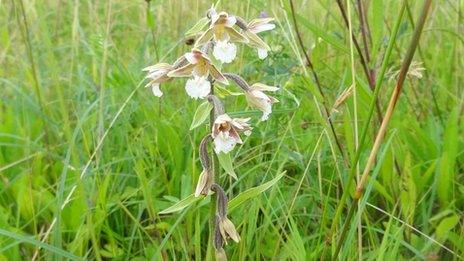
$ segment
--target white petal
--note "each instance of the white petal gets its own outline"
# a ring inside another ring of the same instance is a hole
[[[231,27],[236,24],[236,17],[234,16],[230,16],[226,19],[225,26],[230,27]]]
[[[194,53],[190,52],[186,53],[185,53],[184,57],[186,58],[188,62],[192,64],[196,64],[198,61],[199,60],[195,57]]]
[[[214,149],[216,153],[222,153],[220,152],[227,153],[228,153],[233,150],[234,147],[236,143],[236,140],[233,138],[227,135],[223,135],[219,134],[214,140],[214,145],[215,145]]]
[[[250,31],[256,34],[262,32],[274,29],[275,28],[275,24],[267,23],[269,24],[262,24],[250,29]]]
[[[161,97],[163,94],[164,93],[160,90],[159,85],[160,87],[159,83],[155,83],[151,85],[151,89],[153,94],[157,97]]]
[[[220,124],[228,122],[231,122],[232,120],[227,114],[224,114],[220,115],[216,118],[214,123],[216,124]]]
[[[251,86],[251,89],[256,90],[262,91],[266,91],[275,92],[279,90],[279,87],[271,86],[260,83],[256,83]]]
[[[233,61],[236,56],[237,50],[235,44],[227,42],[228,41],[218,41],[214,47],[213,54],[216,59],[224,63],[229,63]]]
[[[261,109],[263,113],[262,118],[261,116],[261,121],[266,121],[269,117],[269,116],[272,112],[272,104],[269,102],[263,101],[263,105]]]
[[[217,12],[215,10],[212,14],[211,12],[211,24],[214,25],[217,21],[219,18],[219,14],[215,13]]]
[[[196,78],[187,80],[186,84],[185,89],[188,95],[193,98],[196,99],[200,98],[201,99],[205,98],[210,92],[211,90],[211,85],[209,81],[207,81],[205,77],[194,77]]]
[[[261,59],[265,59],[268,55],[268,53],[266,49],[259,48],[257,49],[258,51],[258,57]]]

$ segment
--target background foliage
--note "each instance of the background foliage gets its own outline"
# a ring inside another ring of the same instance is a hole
[[[176,214],[160,215],[160,211],[192,193],[201,168],[195,146],[209,129],[205,126],[189,131],[194,112],[200,102],[187,98],[182,80],[163,85],[166,94],[159,100],[146,89],[137,87],[144,76],[140,69],[159,61],[173,61],[189,49],[183,35],[211,6],[210,1],[89,1],[11,0],[0,3],[0,260],[67,258],[138,260],[164,258],[168,260],[205,259],[208,251],[208,198]],[[354,222],[341,252],[341,259],[355,259],[361,254],[364,259],[420,259],[429,258],[456,259],[464,254],[463,197],[464,147],[463,122],[464,34],[462,1],[434,1],[414,60],[425,68],[422,79],[408,78],[385,140],[369,185],[371,190],[362,215],[362,241],[360,245]],[[296,40],[289,6],[286,1],[224,1],[219,8],[248,19],[255,18],[263,11],[276,18],[277,29],[263,36],[273,49],[268,59],[261,61],[253,48],[240,48],[237,62],[224,67],[223,71],[238,72],[250,82],[258,81],[283,87],[276,97],[281,100],[268,122],[254,122],[254,133],[233,154],[238,181],[233,181],[225,173],[221,176],[231,198],[246,190],[272,180],[285,170],[283,178],[265,192],[236,207],[230,214],[242,238],[241,242],[226,249],[231,260],[275,259],[310,260],[317,258],[326,246],[333,253],[338,234],[326,239],[349,170],[346,166],[319,111],[322,100],[304,63]],[[295,0],[299,28],[326,95],[326,103],[331,109],[338,96],[351,85],[350,38],[334,0]],[[379,69],[401,1],[367,0],[367,17],[372,36],[370,68]],[[397,70],[406,51],[422,1],[409,1],[388,66],[391,72]],[[347,156],[352,159],[355,150],[353,101],[351,97],[331,116]],[[355,71],[358,100],[357,120],[363,124],[372,95],[355,53]],[[240,91],[235,85],[218,91],[226,98],[226,108],[231,114],[243,116],[259,113],[251,110],[239,111],[246,106],[244,97],[226,97]],[[384,79],[379,103],[384,111],[394,85],[394,80]],[[368,143],[359,164],[364,165],[380,122],[375,118],[368,133]],[[360,37],[358,18],[354,0],[351,9],[354,33]],[[71,193],[71,200],[65,208],[59,208]],[[49,235],[45,235],[55,217],[56,221]]]

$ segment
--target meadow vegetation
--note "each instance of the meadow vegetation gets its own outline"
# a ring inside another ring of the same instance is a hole
[[[397,0],[292,0],[293,6],[287,0],[221,0],[216,7],[249,20],[262,15],[274,16],[276,28],[262,36],[271,48],[267,58],[261,61],[253,48],[239,48],[236,60],[225,68],[253,82],[282,87],[273,95],[281,101],[274,105],[271,117],[265,122],[258,121],[261,112],[248,107],[244,95],[236,85],[218,86],[215,93],[224,100],[228,114],[234,117],[252,117],[253,133],[232,151],[236,181],[222,170],[216,174],[231,201],[229,214],[242,240],[225,248],[229,260],[310,260],[335,258],[341,260],[460,260],[464,255],[464,118],[464,5],[462,1],[433,1],[408,70],[395,108],[361,194],[356,194],[356,185],[364,170],[406,59],[426,1]],[[191,49],[192,40],[184,34],[211,8],[211,2],[202,0],[176,0],[126,1],[0,0],[0,260],[210,260],[214,258],[209,232],[210,196],[190,202],[169,214],[163,211],[193,194],[202,169],[197,148],[201,140],[211,129],[207,124],[188,130],[200,101],[189,99],[184,89],[184,79],[163,84],[164,97],[156,98],[145,86],[143,67],[160,62],[171,62]]]

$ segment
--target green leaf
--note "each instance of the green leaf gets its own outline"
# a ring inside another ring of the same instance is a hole
[[[195,197],[193,193],[185,198],[179,201],[170,207],[167,208],[158,213],[161,214],[167,214],[181,211],[182,210],[196,202],[201,199],[205,196]]]
[[[206,17],[201,18],[196,24],[185,33],[187,35],[185,36],[190,36],[195,35],[202,31],[205,26],[208,25],[209,21],[210,20]]]
[[[316,36],[321,38],[326,42],[333,46],[335,48],[343,52],[348,53],[349,53],[349,49],[345,46],[343,42],[331,35],[327,33],[327,31],[321,29],[317,26],[310,22],[310,21],[299,15],[297,15],[297,18],[302,24],[304,26],[313,32]]]
[[[220,164],[227,174],[231,176],[235,179],[237,179],[237,176],[235,172],[234,171],[231,158],[230,155],[230,153],[218,153],[217,156]]]
[[[199,126],[206,120],[209,115],[211,110],[214,107],[207,101],[206,101],[201,104],[198,107],[194,115],[191,126],[190,125],[190,130],[192,130]]]
[[[437,227],[436,230],[437,238],[438,238],[442,240],[446,240],[447,237],[449,232],[458,224],[460,218],[456,215],[455,214],[451,216],[443,219]]]
[[[452,112],[448,120],[443,139],[444,140],[443,149],[442,155],[440,160],[437,193],[439,199],[442,206],[446,206],[453,200],[454,188],[454,182],[456,173],[455,169],[458,150],[458,116],[459,115],[457,106]]]
[[[80,258],[71,253],[64,250],[48,244],[35,239],[34,238],[29,236],[25,236],[9,231],[1,229],[0,230],[0,235],[7,237],[12,238],[18,241],[31,244],[37,247],[39,247],[56,254],[66,258],[70,260],[82,260],[82,258]]]
[[[241,193],[230,201],[229,204],[229,211],[231,211],[243,203],[252,198],[256,197],[274,185],[283,177],[286,172],[286,170],[278,175],[273,179],[263,184],[253,188],[251,188]]]

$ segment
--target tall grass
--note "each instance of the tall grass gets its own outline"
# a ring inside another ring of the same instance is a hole
[[[249,79],[282,86],[274,117],[268,122],[255,124],[253,135],[233,154],[238,181],[231,180],[223,172],[220,176],[231,200],[247,189],[261,185],[285,172],[284,176],[267,191],[230,210],[243,241],[226,249],[230,260],[310,260],[333,257],[339,245],[339,260],[363,260],[422,259],[460,260],[464,253],[463,199],[464,145],[463,125],[464,105],[463,78],[464,30],[462,1],[433,1],[412,64],[425,68],[420,79],[407,74],[401,94],[366,182],[358,213],[347,226],[347,238],[338,243],[355,190],[355,182],[349,181],[350,171],[359,160],[361,171],[367,160],[396,82],[392,76],[404,59],[421,11],[423,1],[341,1],[348,27],[336,1],[322,0],[293,0],[293,7],[286,1],[222,1],[218,6],[248,19],[264,11],[276,18],[277,29],[265,37],[273,49],[268,60],[260,61],[252,48],[243,48],[232,68]],[[177,213],[163,215],[159,212],[191,194],[201,171],[196,146],[207,131],[207,127],[189,131],[187,127],[199,102],[187,99],[181,82],[166,84],[164,98],[158,99],[141,87],[142,68],[157,61],[173,60],[191,47],[178,40],[211,5],[209,1],[53,1],[9,0],[0,2],[0,260],[38,259],[197,260],[208,259],[209,197]],[[238,109],[246,106],[243,97],[226,100],[228,110],[242,116],[259,112]],[[356,90],[332,110],[344,91],[353,85]],[[361,138],[362,127],[367,125],[364,145]],[[370,110],[374,97],[378,97],[378,107]],[[233,94],[239,90],[232,86],[226,89]]]

